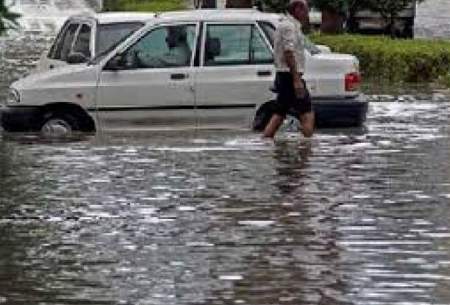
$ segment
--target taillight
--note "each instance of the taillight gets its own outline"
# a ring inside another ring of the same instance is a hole
[[[361,81],[361,75],[357,72],[353,72],[345,75],[345,90],[348,91],[358,91],[360,87]]]

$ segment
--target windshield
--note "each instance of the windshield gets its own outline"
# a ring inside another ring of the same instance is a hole
[[[141,22],[130,22],[127,23],[102,24],[98,26],[97,34],[96,51],[96,59],[108,53],[133,33],[145,24]]]
[[[304,38],[305,48],[309,51],[311,55],[314,55],[322,53],[322,52],[317,45],[316,45],[310,40],[308,36],[304,36]]]

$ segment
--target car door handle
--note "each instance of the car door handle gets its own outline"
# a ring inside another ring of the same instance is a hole
[[[188,76],[190,75],[181,73],[177,73],[175,74],[171,74],[170,77],[171,80],[183,80],[190,77]]]
[[[272,71],[267,70],[265,71],[259,71],[258,70],[257,75],[261,77],[267,76],[271,76],[272,75]]]

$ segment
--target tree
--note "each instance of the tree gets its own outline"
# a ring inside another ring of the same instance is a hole
[[[348,8],[349,0],[311,0],[311,5],[318,9],[322,12],[322,16],[321,31],[325,33],[339,33],[343,31],[343,27],[346,15]]]
[[[257,0],[256,2],[257,6],[262,6],[264,10],[280,13],[285,12],[289,2],[289,0],[260,0],[262,1]],[[260,2],[262,2],[262,5],[260,5]]]
[[[395,24],[396,19],[398,18],[400,13],[407,8],[411,6],[416,4],[416,2],[422,2],[425,0],[369,0],[369,8],[376,12],[380,14],[387,24],[388,25],[387,30],[390,35],[394,37],[396,29]]]
[[[118,0],[104,0],[103,3],[103,10],[106,11],[116,11],[120,9],[119,2]]]
[[[9,11],[8,7],[5,5],[4,0],[0,0],[0,35],[4,33],[6,31],[10,29],[14,29],[18,27],[18,23],[17,20],[20,16],[21,15]]]
[[[358,25],[356,21],[355,23],[355,17],[357,13],[363,10],[369,9],[373,6],[372,5],[373,0],[347,0],[347,28],[349,32],[356,32],[358,29]]]

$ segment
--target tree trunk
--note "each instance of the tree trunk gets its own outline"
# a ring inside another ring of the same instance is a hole
[[[321,28],[320,28],[322,33],[331,34],[335,34],[342,33],[343,30],[344,18],[342,15],[337,12],[330,10],[323,10],[322,13],[322,21]]]
[[[359,30],[359,23],[356,19],[356,15],[358,11],[355,9],[350,9],[348,13],[348,16],[346,24],[347,24],[347,30],[351,33],[357,33]]]

